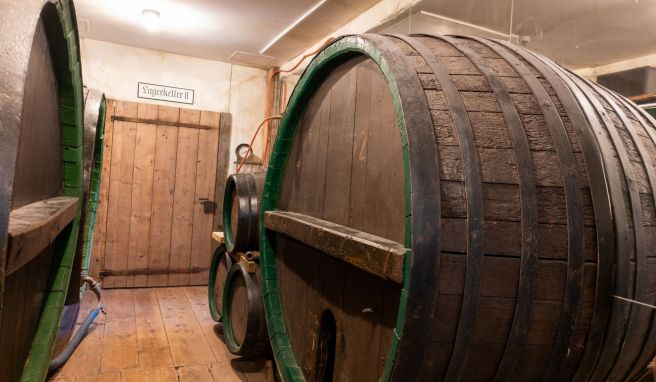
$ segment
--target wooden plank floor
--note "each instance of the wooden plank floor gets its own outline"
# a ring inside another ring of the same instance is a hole
[[[266,382],[264,362],[243,361],[232,355],[223,343],[221,335],[215,332],[215,322],[211,319],[207,304],[207,287],[169,287],[165,288],[119,289],[105,290],[103,295],[108,316],[99,315],[90,332],[64,367],[50,377],[49,381],[68,382],[137,382],[141,381],[158,382],[241,382]],[[95,304],[95,296],[87,291],[82,302],[80,323]]]

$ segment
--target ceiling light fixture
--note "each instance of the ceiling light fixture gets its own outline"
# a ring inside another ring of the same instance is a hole
[[[143,20],[143,24],[146,29],[151,32],[156,32],[160,30],[160,12],[150,9],[144,9],[141,14]]]
[[[328,0],[321,0],[301,16],[297,19],[278,35],[265,46],[259,53],[262,54],[270,48],[274,44],[302,21]]]

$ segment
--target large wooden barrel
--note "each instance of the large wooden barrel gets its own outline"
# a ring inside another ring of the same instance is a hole
[[[316,56],[298,82],[283,119],[269,165],[264,193],[260,243],[263,291],[270,338],[283,380],[398,381],[579,381],[632,380],[644,372],[656,349],[656,321],[652,310],[624,299],[656,303],[656,209],[656,123],[630,101],[574,74],[546,58],[505,42],[465,36],[390,36],[368,35],[341,37]]]
[[[0,0],[0,52],[0,181],[0,381],[29,380],[44,380],[53,348],[75,256],[81,207],[83,169],[82,156],[82,86],[74,6],[67,0],[30,0],[24,1]]]
[[[226,184],[223,205],[223,222],[225,243],[229,252],[244,252],[252,250],[258,250],[259,244],[259,216],[261,201],[262,189],[265,176],[265,172],[260,171],[252,173],[243,173],[233,174],[228,177]]]

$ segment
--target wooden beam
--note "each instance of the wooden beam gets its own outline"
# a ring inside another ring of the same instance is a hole
[[[179,127],[191,128],[203,130],[214,130],[218,127],[194,123],[173,122],[154,119],[142,118],[138,118],[122,116],[112,116],[111,119],[113,121],[120,121],[127,122],[144,124],[149,125],[161,125]]]
[[[76,216],[79,198],[73,197],[57,197],[29,204],[14,210],[10,213],[8,233],[8,243],[7,276],[27,263],[43,251]]]
[[[265,228],[283,234],[348,263],[364,271],[401,284],[403,280],[403,263],[404,255],[408,251],[402,244],[348,227],[305,215],[286,211],[266,211],[265,216]]]

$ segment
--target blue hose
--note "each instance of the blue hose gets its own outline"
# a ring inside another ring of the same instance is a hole
[[[48,372],[52,372],[60,368],[70,357],[74,351],[85,337],[88,334],[89,328],[100,312],[101,308],[98,307],[91,311],[80,328],[75,334],[71,340],[58,356],[50,361]]]
[[[91,288],[98,297],[99,301],[97,306],[89,313],[82,325],[77,331],[62,352],[50,361],[48,372],[48,374],[58,369],[65,364],[78,346],[88,333],[91,325],[103,309],[101,297],[101,290],[99,284],[90,278],[86,277],[85,280],[91,284]]]

